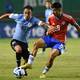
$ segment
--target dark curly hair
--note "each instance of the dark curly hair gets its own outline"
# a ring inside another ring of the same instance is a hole
[[[52,4],[51,8],[62,8],[62,6],[60,2],[56,2]]]
[[[30,9],[32,12],[33,10],[32,6],[28,5],[23,8],[24,9]]]

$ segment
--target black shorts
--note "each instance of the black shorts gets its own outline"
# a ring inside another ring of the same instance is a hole
[[[24,57],[22,58],[27,60],[29,56],[28,45],[28,44],[14,39],[10,41],[12,42],[10,43],[13,50],[15,51],[14,47],[17,45],[20,45],[22,49],[21,57]]]

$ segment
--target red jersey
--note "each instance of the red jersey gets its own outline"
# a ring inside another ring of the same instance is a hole
[[[67,31],[67,27],[69,23],[72,24],[74,24],[76,21],[69,15],[65,14],[64,13],[60,19],[58,18],[53,14],[49,16],[49,20],[48,20],[50,25],[52,25],[54,27],[58,26],[56,27],[59,29],[55,30],[56,31],[52,33],[54,34],[51,34],[52,37],[64,43],[65,41],[65,39]]]

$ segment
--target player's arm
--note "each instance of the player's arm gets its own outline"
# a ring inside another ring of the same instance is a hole
[[[38,25],[41,26],[49,28],[51,27],[49,24],[42,21],[39,21]]]
[[[73,25],[74,25],[76,29],[80,32],[80,27],[77,23],[76,21]]]
[[[2,14],[4,15],[0,16],[0,19],[6,18],[7,17],[13,19],[14,19],[14,20],[19,18],[19,14],[11,13],[5,13],[7,14]]]
[[[42,22],[41,21],[40,26],[47,27],[48,29],[46,34],[49,35],[53,34],[55,31],[58,31],[58,26],[52,25],[47,24],[49,23]]]
[[[10,13],[7,13],[2,15],[1,14],[0,19],[2,19],[10,16]]]
[[[78,31],[80,31],[80,27],[77,23],[75,19],[71,16],[69,16],[69,23],[75,27]]]
[[[38,19],[36,19],[37,24],[40,26],[48,28],[50,33],[53,33],[54,31],[54,27],[51,25],[42,21]]]

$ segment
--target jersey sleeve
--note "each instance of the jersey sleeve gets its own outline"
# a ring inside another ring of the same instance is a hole
[[[15,14],[14,13],[10,14],[9,18],[14,19],[18,19],[19,18],[19,14]]]
[[[70,16],[69,19],[69,23],[73,25],[73,24],[77,23],[76,22],[74,18]]]
[[[40,26],[42,22],[40,19],[36,18],[34,18],[36,24]]]

